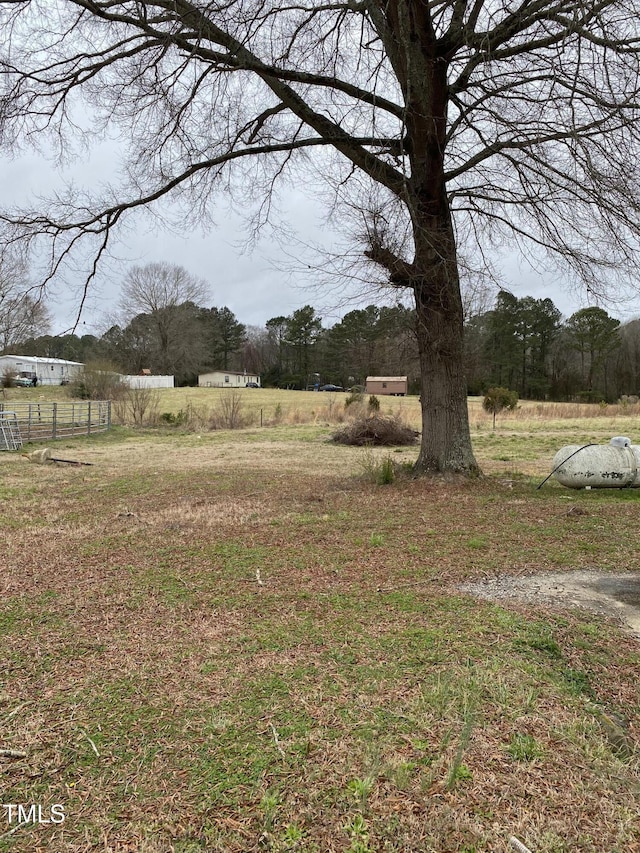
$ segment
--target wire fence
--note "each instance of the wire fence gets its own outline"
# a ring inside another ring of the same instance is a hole
[[[108,431],[111,426],[111,401],[95,401],[56,402],[0,402],[0,425],[16,422],[22,442],[32,442],[63,439],[73,436],[90,435]],[[0,444],[0,450],[13,448]]]

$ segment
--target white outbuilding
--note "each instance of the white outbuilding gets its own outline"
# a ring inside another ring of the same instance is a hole
[[[13,355],[2,355],[0,359],[0,378],[8,376],[15,378],[37,380],[37,385],[64,385],[74,380],[84,368],[84,364],[63,359],[44,357]]]

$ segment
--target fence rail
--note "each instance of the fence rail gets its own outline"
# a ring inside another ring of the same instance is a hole
[[[109,430],[111,425],[111,401],[38,402],[0,402],[0,419],[4,419],[4,415],[13,417],[14,412],[23,442],[63,439],[73,436],[98,434]]]

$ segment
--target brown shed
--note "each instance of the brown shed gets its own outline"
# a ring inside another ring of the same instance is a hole
[[[408,376],[402,376],[388,377],[384,376],[370,376],[366,378],[365,392],[369,394],[382,395],[406,396],[408,388]]]

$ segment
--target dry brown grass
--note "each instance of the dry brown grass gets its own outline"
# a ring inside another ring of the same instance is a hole
[[[74,457],[95,463],[87,469],[33,466],[11,454],[0,454],[3,535],[6,543],[0,574],[4,676],[0,694],[1,745],[27,751],[26,760],[0,759],[4,802],[64,802],[66,824],[19,830],[12,838],[12,851],[133,851],[189,853],[303,850],[307,852],[505,853],[508,834],[516,834],[536,853],[637,851],[640,765],[615,753],[597,721],[600,707],[623,717],[630,740],[640,744],[640,651],[636,641],[590,614],[517,605],[498,607],[456,593],[457,582],[496,574],[570,570],[588,563],[619,572],[638,568],[640,545],[629,533],[637,523],[638,502],[631,493],[574,495],[554,487],[537,493],[526,479],[475,482],[408,481],[381,489],[357,479],[362,450],[328,444],[326,429],[285,427],[198,435],[142,435],[113,443],[97,439],[73,444]],[[506,748],[517,733],[532,736],[541,754],[529,761],[515,761]],[[478,448],[484,468],[510,433],[499,431]],[[533,466],[549,455],[545,439],[525,434]],[[354,795],[355,780],[371,780],[366,797]],[[301,843],[287,841],[290,824],[303,831]],[[570,501],[585,507],[586,515],[567,516]],[[357,815],[365,829],[355,834]]]

